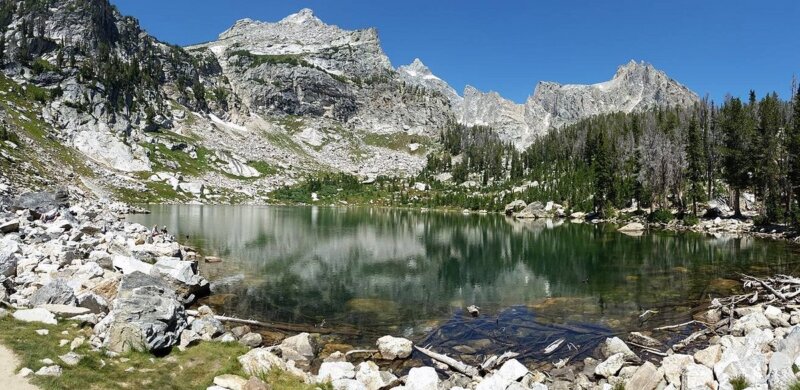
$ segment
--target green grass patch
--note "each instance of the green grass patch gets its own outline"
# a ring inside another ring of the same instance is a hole
[[[166,357],[157,357],[147,353],[134,352],[115,357],[108,357],[102,352],[91,352],[88,341],[74,352],[85,356],[75,368],[67,366],[57,357],[69,353],[69,345],[59,346],[60,339],[72,340],[80,335],[88,340],[92,333],[91,327],[79,328],[75,322],[63,321],[56,325],[31,324],[17,321],[8,317],[0,320],[0,342],[15,352],[20,360],[21,367],[27,367],[35,371],[44,366],[39,360],[50,359],[63,368],[61,377],[33,377],[31,382],[45,390],[78,389],[82,390],[121,389],[204,389],[212,385],[214,376],[231,374],[248,377],[242,370],[237,358],[247,352],[248,348],[236,343],[203,342],[182,352],[175,349]],[[273,370],[260,377],[274,389],[313,390],[318,386],[303,383],[301,379],[287,372]],[[49,335],[41,336],[34,332],[39,329],[49,329]],[[331,389],[330,384],[322,384],[321,389]]]
[[[161,137],[169,140],[173,142],[177,142],[192,143],[199,141],[198,137],[194,135],[187,135],[179,134],[169,130],[160,129],[158,132],[151,134],[157,137]]]
[[[182,174],[192,176],[201,176],[207,172],[214,170],[208,159],[211,152],[207,149],[203,147],[196,147],[197,158],[192,158],[189,154],[179,150],[174,151],[161,144],[156,144],[142,143],[141,145],[151,151],[150,157],[154,171],[173,170],[165,165],[165,161],[172,161],[178,165],[178,169]]]
[[[249,161],[248,165],[254,168],[263,176],[269,176],[277,174],[279,171],[277,168],[264,161]]]
[[[149,203],[161,203],[171,201],[179,201],[184,202],[190,200],[190,197],[184,193],[174,190],[169,184],[162,182],[151,182],[147,180],[151,173],[147,172],[140,177],[144,182],[147,189],[144,191],[126,188],[115,188],[116,194],[121,201],[132,204]]]
[[[265,131],[264,134],[265,137],[270,144],[274,146],[285,150],[289,150],[294,152],[302,157],[310,158],[307,152],[298,143],[294,141],[290,135],[280,132],[273,132]]]
[[[211,385],[215,376],[225,374],[243,375],[237,357],[247,352],[247,348],[235,343],[222,343],[204,342],[183,352],[176,350],[166,357],[157,357],[144,353],[132,353],[113,358],[106,356],[101,352],[91,352],[88,342],[74,352],[85,356],[76,367],[65,366],[57,357],[69,352],[69,346],[59,347],[59,339],[71,340],[79,335],[87,339],[91,334],[91,328],[82,328],[74,327],[75,323],[65,321],[57,325],[28,324],[8,318],[0,320],[0,341],[18,354],[23,366],[36,371],[44,365],[39,361],[48,358],[62,366],[63,374],[59,377],[34,377],[32,381],[43,389],[119,389],[142,388],[203,389]],[[38,329],[49,329],[49,336],[40,336],[34,332]]]
[[[326,390],[333,390],[332,384],[328,383],[313,385],[305,383],[295,376],[284,371],[273,369],[268,372],[258,376],[263,381],[272,386],[272,389],[291,390],[313,390],[317,389]]]
[[[363,138],[364,143],[371,146],[380,147],[398,151],[410,152],[410,153],[415,154],[425,154],[431,147],[433,143],[429,137],[418,135],[411,135],[404,132],[396,132],[398,133],[384,134],[365,134]],[[415,143],[421,145],[416,151],[411,152],[408,145]]]
[[[243,61],[247,61],[250,67],[256,67],[265,64],[275,65],[280,64],[285,64],[295,66],[300,66],[312,68],[318,68],[297,55],[264,55],[254,54],[246,50],[234,50],[227,55],[230,57],[238,56],[240,63]]]
[[[301,131],[304,125],[304,121],[303,121],[302,117],[290,115],[282,117],[277,120],[278,124],[286,130],[291,134],[297,133]]]

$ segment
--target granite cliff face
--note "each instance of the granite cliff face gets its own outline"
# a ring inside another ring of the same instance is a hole
[[[523,148],[549,129],[571,123],[588,116],[615,111],[631,112],[659,105],[689,105],[697,100],[696,95],[651,66],[632,62],[622,67],[610,82],[586,86],[540,83],[526,104],[516,104],[493,92],[485,93],[468,86],[461,96],[419,60],[395,69],[382,49],[376,29],[348,30],[326,24],[306,9],[273,23],[245,19],[237,22],[215,41],[183,48],[162,43],[142,30],[135,19],[121,15],[107,0],[46,0],[0,4],[0,31],[5,31],[2,64],[3,81],[27,104],[0,104],[0,119],[30,139],[28,143],[45,151],[22,117],[31,120],[45,132],[45,137],[81,154],[68,160],[88,168],[79,178],[99,182],[98,187],[118,187],[138,191],[164,186],[189,199],[218,199],[238,194],[255,199],[277,186],[296,182],[303,174],[314,171],[342,171],[365,177],[414,174],[424,166],[426,155],[435,146],[439,130],[450,121],[494,127],[502,138]],[[38,166],[55,166],[65,158],[54,155]]]

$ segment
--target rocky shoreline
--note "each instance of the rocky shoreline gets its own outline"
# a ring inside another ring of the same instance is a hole
[[[58,376],[85,357],[72,351],[85,343],[102,356],[122,356],[131,351],[148,351],[161,356],[173,349],[183,350],[205,342],[239,343],[252,349],[237,359],[247,377],[227,374],[216,377],[208,386],[209,390],[265,389],[271,386],[262,380],[265,373],[276,369],[289,372],[309,384],[338,389],[422,389],[740,389],[784,389],[797,383],[796,367],[800,366],[800,310],[797,300],[800,282],[786,276],[778,288],[754,279],[744,281],[749,294],[714,301],[702,317],[687,324],[608,338],[589,357],[578,361],[562,360],[533,368],[517,360],[513,349],[500,356],[486,356],[480,365],[470,365],[398,337],[384,336],[367,349],[323,347],[319,334],[299,333],[268,346],[255,324],[244,324],[216,315],[206,305],[191,311],[186,307],[208,293],[210,283],[198,273],[197,263],[202,258],[191,248],[182,246],[165,230],[127,222],[123,216],[136,210],[125,204],[84,199],[61,191],[24,194],[2,205],[0,216],[0,300],[5,307],[0,314],[21,321],[46,324],[68,321],[93,329],[91,337],[62,340],[65,354],[42,360],[40,366],[20,369],[18,376]],[[569,340],[555,340],[547,349],[571,348]]]
[[[520,199],[506,205],[504,210],[505,214],[518,220],[553,219],[568,220],[574,223],[612,224],[620,226],[619,231],[629,235],[642,235],[646,230],[655,229],[669,231],[687,231],[718,236],[728,235],[739,236],[750,236],[768,239],[793,241],[797,241],[797,232],[786,226],[781,225],[769,226],[755,226],[753,219],[758,214],[750,210],[744,213],[745,218],[741,219],[734,218],[732,210],[720,202],[712,202],[707,205],[701,217],[697,218],[697,223],[687,224],[676,218],[668,222],[648,222],[645,211],[634,208],[617,211],[619,216],[608,218],[601,218],[595,215],[582,212],[575,212],[568,214],[565,207],[554,202],[533,202],[529,204]]]

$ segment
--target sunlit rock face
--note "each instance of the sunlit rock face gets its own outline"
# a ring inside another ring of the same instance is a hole
[[[134,18],[122,16],[107,0],[50,1],[20,5],[4,33],[8,58],[16,58],[27,21],[36,21],[36,36],[30,47],[32,57],[48,63],[40,73],[14,62],[5,65],[3,72],[12,79],[59,93],[41,104],[41,120],[53,128],[51,137],[80,151],[108,184],[139,190],[145,186],[136,179],[115,182],[104,170],[134,173],[163,166],[180,171],[182,167],[158,150],[169,132],[182,137],[186,151],[206,150],[216,158],[191,180],[219,188],[237,187],[238,192],[252,194],[290,183],[309,171],[340,171],[364,177],[416,175],[426,165],[426,154],[434,149],[441,130],[451,122],[494,127],[502,139],[523,149],[547,131],[600,113],[641,111],[655,106],[687,106],[697,101],[697,96],[649,64],[633,62],[622,66],[612,80],[594,85],[566,85],[542,82],[525,104],[517,104],[494,92],[484,92],[468,86],[461,95],[420,60],[395,68],[383,50],[376,28],[349,30],[324,22],[307,8],[273,23],[242,18],[213,41],[183,48],[164,43],[146,33]],[[247,162],[275,168],[263,175]],[[230,176],[264,180],[234,181]],[[131,76],[124,80],[115,80],[120,75]]]
[[[561,127],[595,115],[619,112],[629,113],[642,111],[656,107],[688,107],[699,101],[696,94],[647,63],[632,61],[620,67],[612,79],[601,83],[589,85],[560,84],[552,82],[539,82],[533,95],[522,105],[503,98],[495,92],[481,92],[472,87],[467,87],[464,93],[464,101],[457,116],[462,123],[470,125],[481,125],[494,127],[504,139],[511,141],[521,148],[529,145],[539,136],[545,134],[548,130]]]

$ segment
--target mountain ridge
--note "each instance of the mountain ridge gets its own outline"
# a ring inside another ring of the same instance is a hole
[[[310,172],[333,171],[365,177],[414,175],[425,166],[427,153],[436,148],[440,130],[450,122],[488,126],[521,149],[552,127],[615,109],[635,110],[652,105],[689,104],[695,95],[655,68],[634,64],[604,88],[543,82],[525,104],[514,103],[495,93],[485,93],[468,86],[461,96],[420,60],[395,68],[383,49],[376,28],[349,30],[325,23],[307,8],[273,23],[242,18],[220,34],[217,40],[182,48],[167,44],[144,32],[134,18],[121,15],[107,0],[45,0],[35,3],[20,3],[9,13],[3,73],[16,84],[44,89],[48,97],[34,103],[51,137],[85,155],[85,162],[104,184],[138,191],[166,184],[192,198],[210,198],[227,191],[261,197],[278,186],[295,183]],[[632,84],[655,87],[634,103]],[[29,117],[11,105],[4,110]],[[89,37],[85,44],[72,39],[78,36]]]

